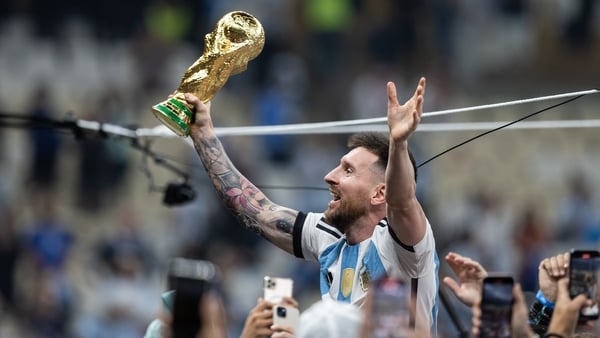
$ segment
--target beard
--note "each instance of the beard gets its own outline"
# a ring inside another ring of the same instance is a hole
[[[350,197],[339,201],[339,205],[334,209],[327,208],[324,213],[326,222],[334,227],[344,233],[361,217],[366,213],[366,204],[362,201],[355,197],[354,198]]]

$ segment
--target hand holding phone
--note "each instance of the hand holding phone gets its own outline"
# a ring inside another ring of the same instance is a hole
[[[509,275],[491,274],[483,280],[481,304],[481,325],[479,331],[479,338],[507,338],[511,337],[511,333],[512,309],[514,300],[513,291],[514,279]]]
[[[570,254],[569,277],[569,294],[571,298],[575,298],[578,294],[585,294],[588,299],[594,300],[594,305],[582,307],[580,312],[579,321],[595,320],[599,318],[599,312],[598,305],[596,301],[597,297],[597,283],[598,263],[600,260],[600,252],[596,250],[572,250]]]

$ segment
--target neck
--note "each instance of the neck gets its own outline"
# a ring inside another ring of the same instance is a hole
[[[384,216],[379,217],[378,215],[369,214],[371,215],[366,215],[357,220],[351,225],[350,225],[345,233],[346,241],[351,245],[357,244],[371,237],[373,233],[374,229],[377,224]]]

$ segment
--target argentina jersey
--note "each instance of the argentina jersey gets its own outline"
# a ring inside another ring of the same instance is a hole
[[[326,223],[322,213],[300,213],[295,223],[293,238],[295,255],[300,258],[320,262],[320,291],[323,298],[336,300],[362,306],[371,281],[386,276],[394,278],[410,279],[412,292],[416,300],[412,313],[417,313],[409,322],[420,332],[429,332],[432,336],[436,336],[439,284],[438,275],[439,261],[436,253],[433,233],[428,222],[425,237],[414,246],[406,246],[400,243],[388,226],[386,219],[382,219],[375,228],[372,237],[359,243],[351,245],[347,243],[345,236],[336,228]]]

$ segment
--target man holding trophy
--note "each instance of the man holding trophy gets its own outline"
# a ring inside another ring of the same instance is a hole
[[[349,141],[350,151],[342,157],[339,165],[324,177],[333,197],[323,212],[303,212],[275,204],[237,170],[227,155],[215,132],[210,113],[210,99],[224,84],[228,76],[244,70],[248,61],[257,56],[265,42],[261,25],[253,16],[243,12],[234,12],[219,21],[215,30],[206,37],[206,50],[204,55],[188,69],[178,89],[168,100],[154,107],[156,116],[180,136],[189,135],[215,189],[221,199],[243,226],[256,232],[286,252],[300,258],[316,261],[321,265],[320,287],[322,298],[363,305],[371,281],[388,276],[411,279],[411,296],[410,322],[418,337],[435,336],[437,332],[438,284],[438,262],[432,228],[416,196],[416,165],[408,147],[408,139],[417,128],[423,112],[426,79],[421,78],[413,95],[403,104],[399,104],[394,83],[387,82],[389,135],[374,133],[360,133],[351,137]]]

